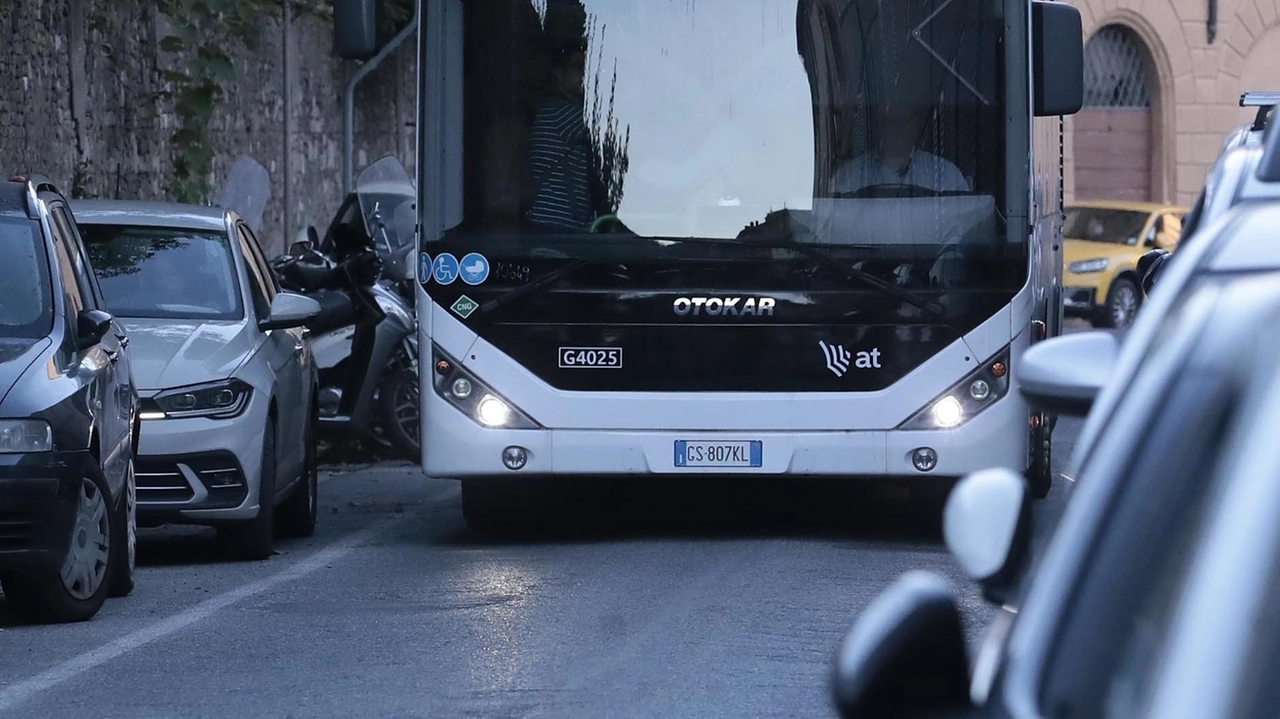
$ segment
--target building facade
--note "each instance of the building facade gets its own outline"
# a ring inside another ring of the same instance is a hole
[[[1280,91],[1280,0],[1068,0],[1081,10],[1086,40],[1085,108],[1067,121],[1067,200],[1122,199],[1191,204],[1196,198],[1228,132],[1257,114],[1239,107],[1240,95],[1247,91]]]

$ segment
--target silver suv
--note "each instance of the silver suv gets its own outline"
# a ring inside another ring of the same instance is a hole
[[[1242,94],[1240,107],[1258,107],[1257,115],[1253,123],[1241,126],[1229,134],[1223,144],[1222,150],[1195,204],[1184,220],[1179,248],[1185,248],[1189,240],[1194,242],[1198,230],[1216,220],[1237,205],[1250,202],[1280,200],[1280,183],[1267,179],[1261,166],[1266,156],[1265,146],[1276,144],[1272,136],[1277,133],[1275,119],[1276,108],[1280,103],[1280,93],[1254,93]],[[1151,250],[1140,259],[1137,266],[1144,292],[1148,293],[1170,256],[1165,250]]]

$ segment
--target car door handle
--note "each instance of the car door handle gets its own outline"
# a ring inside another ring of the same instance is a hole
[[[113,363],[118,362],[120,356],[118,351],[110,350],[106,350],[106,355],[109,361]]]
[[[129,337],[124,335],[117,335],[121,349],[129,347]]]

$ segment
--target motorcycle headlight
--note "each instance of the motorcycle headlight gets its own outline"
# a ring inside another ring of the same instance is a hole
[[[499,429],[541,429],[540,425],[515,406],[438,349],[433,348],[433,383],[436,393],[452,405],[484,427]]]
[[[5,454],[20,453],[51,452],[53,447],[51,426],[43,420],[29,419],[7,420],[0,420],[0,452]]]
[[[1009,386],[1009,349],[1006,347],[945,392],[933,400],[897,428],[905,430],[935,430],[956,428],[968,421],[1007,394]]]
[[[229,379],[220,382],[167,390],[144,402],[141,417],[148,420],[200,417],[216,419],[228,419],[236,417],[243,413],[252,394],[252,387],[239,379]]]
[[[1095,273],[1105,271],[1109,266],[1109,260],[1105,258],[1095,258],[1071,263],[1069,266],[1069,272],[1080,274]]]

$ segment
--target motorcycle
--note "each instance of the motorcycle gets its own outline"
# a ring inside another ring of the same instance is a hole
[[[411,299],[415,290],[415,189],[403,166],[393,158],[382,158],[360,174],[354,191],[344,201],[322,240],[312,226],[287,252],[271,262],[283,286],[314,298],[323,306],[320,316],[308,326],[320,380],[320,429],[322,436],[369,439],[377,448],[417,461],[420,457],[417,324]]]

